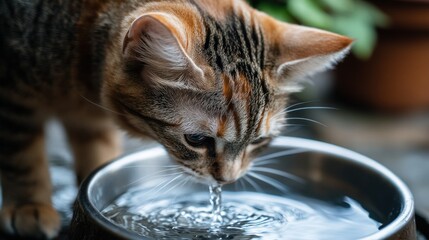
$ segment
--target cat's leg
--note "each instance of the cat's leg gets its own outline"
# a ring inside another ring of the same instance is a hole
[[[66,131],[75,159],[75,168],[78,184],[94,170],[94,169],[118,156],[121,152],[121,147],[118,129],[111,119],[104,115],[88,115],[88,112],[85,116],[81,115],[79,119],[73,118],[69,118],[63,119],[63,121]]]
[[[0,162],[2,197],[2,207],[0,213],[0,226],[4,232],[22,237],[41,238],[52,238],[56,236],[60,229],[60,216],[52,206],[51,201],[51,196],[52,190],[44,146],[44,136],[43,121],[35,119],[31,110],[9,103],[2,102],[0,105]],[[11,105],[5,108],[4,105]]]

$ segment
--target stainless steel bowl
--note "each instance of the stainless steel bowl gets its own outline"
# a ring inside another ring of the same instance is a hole
[[[338,191],[352,197],[369,210],[377,215],[377,219],[383,224],[381,230],[363,239],[416,239],[416,233],[414,219],[414,207],[413,198],[409,190],[402,181],[386,168],[374,161],[362,155],[340,147],[317,141],[287,137],[278,137],[270,145],[266,151],[267,154],[291,149],[302,149],[295,154],[281,157],[275,167],[305,179],[308,184],[297,184],[292,181],[288,182],[281,178],[276,180],[284,182],[290,189],[304,195],[315,196],[319,198],[329,198]],[[169,159],[162,147],[156,147],[150,149],[134,153],[120,158],[100,168],[84,181],[80,188],[74,211],[74,215],[71,226],[71,239],[145,239],[135,233],[126,230],[110,222],[99,212],[116,198],[127,190],[138,179],[154,171],[152,167],[150,169],[131,167],[148,163],[152,166],[157,165],[162,166]],[[180,188],[175,190],[185,194],[196,189]],[[268,186],[263,186],[270,194],[277,194],[275,189]]]

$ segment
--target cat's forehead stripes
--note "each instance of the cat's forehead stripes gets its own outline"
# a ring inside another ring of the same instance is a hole
[[[231,80],[231,77],[226,75],[227,74],[222,74],[222,93],[225,100],[226,112],[221,113],[219,118],[217,132],[216,136],[221,137],[231,141],[239,139],[242,133],[242,124],[240,121],[240,114],[237,108],[236,104],[238,100],[246,100],[249,94],[240,91],[246,88],[240,87],[241,83]],[[233,125],[228,128],[227,129],[226,125]],[[231,130],[230,131],[226,133],[227,130]],[[248,81],[244,81],[245,84]],[[231,132],[234,131],[234,133]]]
[[[224,74],[223,75],[222,79],[223,83],[223,94],[226,100],[226,102],[228,105],[231,101],[233,96],[233,86],[231,86],[232,82],[228,79],[230,78]]]
[[[222,114],[219,118],[218,123],[216,136],[221,138],[225,136],[226,127],[227,121],[227,116],[226,114]]]
[[[238,64],[247,64],[256,69],[262,70],[264,61],[265,49],[262,31],[260,27],[251,20],[247,20],[231,12],[224,21],[219,21],[208,15],[204,16],[205,38],[202,43],[203,51],[208,62],[216,71],[221,73],[225,72],[232,75],[236,75]]]
[[[260,26],[255,23],[255,20],[249,12],[240,10],[236,6],[233,10],[229,9],[229,12],[224,19],[215,19],[209,11],[208,13],[200,9],[204,15],[205,37],[202,44],[202,50],[207,61],[214,70],[216,76],[221,82],[221,91],[228,106],[228,113],[232,116],[228,118],[221,116],[218,119],[218,129],[216,135],[221,136],[229,135],[230,137],[233,133],[226,133],[226,129],[235,129],[235,140],[244,143],[258,133],[262,122],[264,110],[270,101],[269,96],[270,96],[268,87],[265,81],[263,72],[265,55],[265,48],[263,36]]]

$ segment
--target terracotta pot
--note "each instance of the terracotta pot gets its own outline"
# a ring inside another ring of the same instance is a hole
[[[390,27],[379,31],[379,40],[376,48],[371,58],[366,61],[358,60],[354,56],[350,56],[337,67],[337,77],[334,83],[334,95],[342,101],[379,111],[401,113],[425,109],[429,109],[429,1],[384,1],[373,1],[380,9],[390,17]]]

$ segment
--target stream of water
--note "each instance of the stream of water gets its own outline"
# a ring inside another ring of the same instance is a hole
[[[210,197],[210,202],[212,210],[212,223],[211,223],[213,228],[219,228],[222,224],[223,220],[222,215],[222,190],[221,185],[212,185],[209,187]]]

